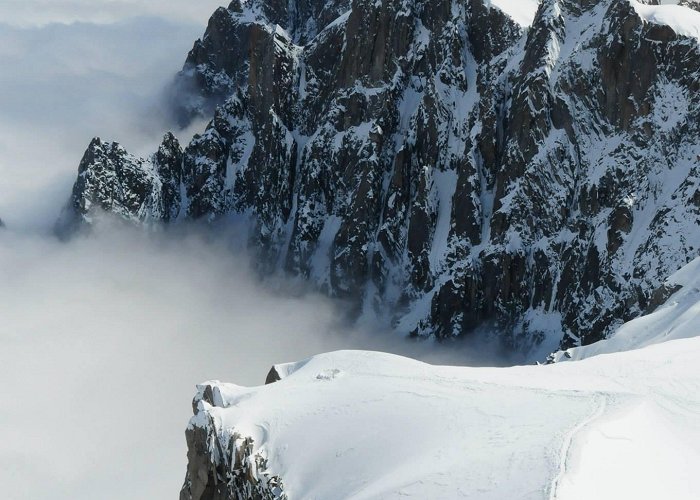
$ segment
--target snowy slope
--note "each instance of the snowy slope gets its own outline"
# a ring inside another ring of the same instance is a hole
[[[587,346],[570,349],[556,354],[555,361],[578,360],[601,354],[617,352],[640,348],[666,341],[700,336],[700,257],[696,259],[671,276],[665,283],[665,289],[676,291],[665,304],[652,313],[641,317],[623,325],[608,339]]]
[[[436,367],[392,355],[354,351],[336,352],[277,369],[286,374],[281,381],[261,387],[247,388],[214,382],[200,386],[197,411],[189,430],[204,429],[210,434],[210,446],[224,451],[246,437],[253,439],[252,457],[266,460],[264,473],[281,480],[284,493],[289,499],[400,498],[552,499],[697,498],[700,491],[692,480],[700,464],[700,367],[700,339],[696,338],[658,344],[647,349],[596,357],[582,362],[503,369]]]
[[[540,3],[540,0],[487,0],[483,3],[490,7],[494,7],[505,13],[521,26],[531,26]]]

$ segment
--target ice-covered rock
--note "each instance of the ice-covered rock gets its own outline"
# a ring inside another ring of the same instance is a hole
[[[78,178],[74,185],[72,196],[58,223],[59,232],[68,232],[78,223],[89,223],[96,209],[117,215],[127,220],[136,222],[159,221],[168,222],[180,212],[180,201],[182,152],[178,141],[173,134],[167,133],[156,154],[147,159],[137,158],[130,154],[118,143],[103,142],[100,138],[93,138],[80,163]]]

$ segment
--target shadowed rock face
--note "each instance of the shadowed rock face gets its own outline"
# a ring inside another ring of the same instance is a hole
[[[118,146],[93,141],[83,160],[67,214],[88,223],[94,205],[135,221],[212,218],[234,212],[250,215],[250,240],[265,271],[281,269],[307,278],[330,295],[354,300],[358,309],[388,315],[400,331],[443,338],[466,334],[485,324],[498,324],[510,346],[527,349],[549,334],[561,338],[564,347],[599,340],[619,323],[642,313],[663,279],[698,254],[700,246],[700,97],[700,45],[697,39],[676,34],[671,27],[645,22],[627,0],[545,0],[528,30],[482,0],[345,0],[336,2],[252,0],[216,10],[202,39],[196,42],[176,83],[176,108],[182,123],[213,112],[209,126],[181,152],[173,137],[167,137],[155,158],[134,159]]]

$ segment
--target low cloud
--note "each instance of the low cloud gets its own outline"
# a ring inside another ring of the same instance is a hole
[[[4,0],[0,5],[0,18],[4,24],[23,27],[40,26],[55,23],[67,24],[81,22],[104,24],[113,23],[126,19],[143,16],[152,16],[176,22],[196,23],[204,25],[210,14],[219,6],[226,6],[229,2],[220,0],[58,0]]]
[[[195,384],[212,378],[259,386],[271,364],[303,359],[318,353],[342,349],[372,349],[452,363],[468,363],[472,355],[464,350],[413,342],[378,327],[350,327],[343,322],[342,306],[318,295],[293,289],[283,280],[265,284],[250,272],[249,258],[232,246],[236,236],[194,229],[152,233],[121,227],[112,227],[65,243],[40,235],[0,232],[0,343],[0,378],[3,382],[0,397],[0,467],[5,498],[70,499],[174,498],[182,481],[186,463],[184,434]]]
[[[165,2],[156,2],[152,8],[145,8],[152,2],[133,2],[141,7],[129,10],[131,17],[113,16],[113,22],[106,24],[80,22],[22,26],[0,23],[0,98],[0,216],[10,225],[27,229],[49,228],[68,196],[81,156],[93,136],[120,142],[136,154],[146,155],[154,151],[164,132],[173,127],[163,106],[163,92],[181,66],[195,39],[202,35],[205,25],[203,12],[211,13],[213,8],[197,7],[202,22],[191,20],[185,15],[192,7],[180,12],[178,8],[195,2],[174,2],[166,16]],[[87,12],[113,9],[125,2],[91,2]],[[0,2],[0,19],[9,22],[21,17],[24,7],[11,15],[3,12],[7,5]],[[157,14],[154,6],[161,6],[163,17],[132,17],[139,14]],[[30,5],[40,14],[43,7],[37,1],[17,2]],[[56,10],[62,12],[60,5],[75,5],[58,1]]]

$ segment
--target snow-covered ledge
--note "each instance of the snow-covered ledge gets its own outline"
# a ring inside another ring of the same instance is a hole
[[[543,499],[560,498],[694,498],[692,477],[700,466],[700,424],[687,417],[689,409],[700,405],[700,372],[697,368],[700,345],[697,337],[653,345],[645,349],[598,356],[578,362],[508,368],[465,368],[434,366],[392,355],[360,351],[345,351],[319,355],[305,362],[276,366],[268,380],[279,380],[264,386],[249,388],[217,382],[202,384],[195,399],[195,414],[187,431],[190,462],[182,499],[287,498],[463,498],[492,499],[515,498]]]

